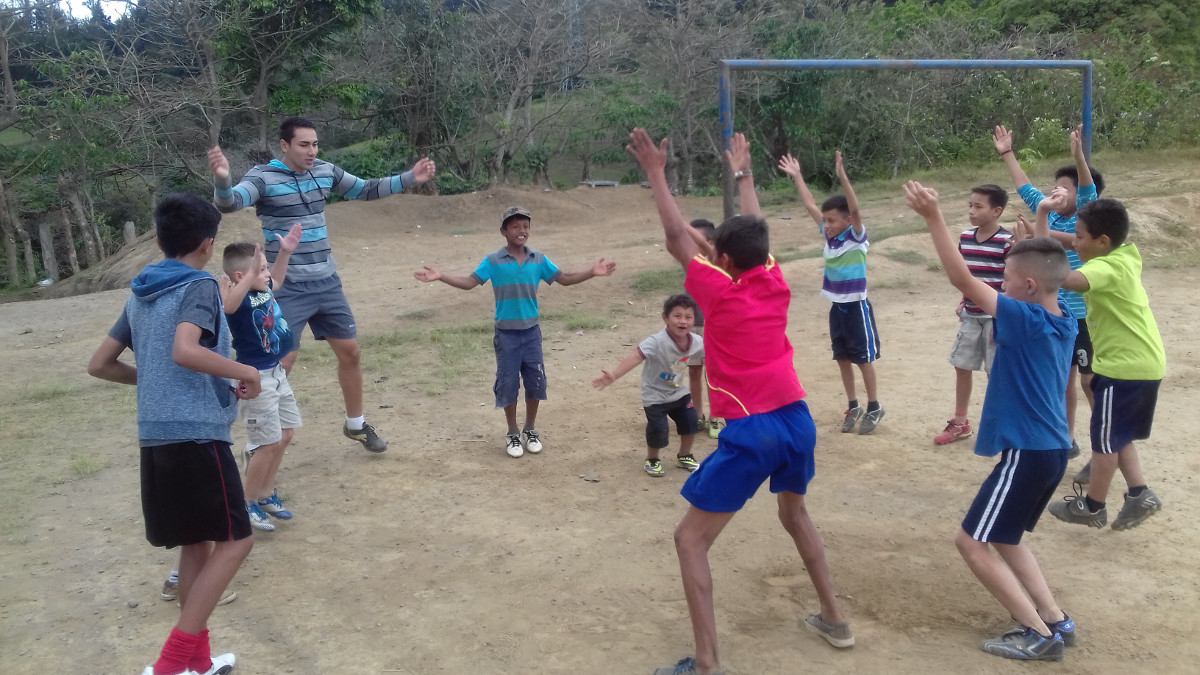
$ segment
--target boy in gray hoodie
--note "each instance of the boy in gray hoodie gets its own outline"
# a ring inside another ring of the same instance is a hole
[[[132,293],[122,313],[89,362],[88,373],[102,379],[136,386],[142,505],[149,543],[167,548],[182,547],[178,588],[181,613],[156,662],[145,669],[142,675],[223,674],[233,669],[234,654],[211,657],[206,621],[253,544],[238,468],[230,449],[230,428],[237,415],[236,398],[254,398],[261,390],[258,370],[230,359],[230,338],[216,279],[203,269],[212,255],[220,214],[208,201],[179,192],[163,196],[154,211],[158,245],[166,259],[146,266],[131,282]],[[118,360],[127,348],[135,353],[136,366]]]

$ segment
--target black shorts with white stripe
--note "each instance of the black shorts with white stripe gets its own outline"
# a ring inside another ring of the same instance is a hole
[[[1017,545],[1025,532],[1033,530],[1039,518],[1053,496],[1065,472],[1068,450],[1064,449],[1036,450],[1006,449],[1000,454],[1000,460],[982,485],[962,523],[962,529],[976,541]]]
[[[1134,440],[1143,440],[1149,438],[1161,380],[1120,380],[1094,373],[1091,383],[1094,399],[1090,428],[1092,451],[1106,454],[1118,452]]]

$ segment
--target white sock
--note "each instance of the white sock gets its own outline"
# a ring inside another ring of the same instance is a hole
[[[346,421],[347,427],[352,431],[358,431],[362,429],[365,423],[365,417],[361,415],[353,418],[347,416]]]
[[[179,574],[178,570],[171,570],[167,580],[170,585],[178,585],[178,574]]]

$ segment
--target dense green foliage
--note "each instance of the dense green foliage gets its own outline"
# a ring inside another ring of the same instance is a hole
[[[44,273],[32,223],[59,220],[63,211],[76,221],[70,239],[57,234],[52,250],[98,249],[100,258],[117,248],[120,223],[131,219],[144,231],[149,204],[166,189],[209,190],[204,152],[219,141],[238,173],[268,156],[277,143],[272,129],[283,114],[305,114],[319,124],[324,152],[352,172],[369,178],[398,172],[426,153],[439,163],[436,189],[448,194],[513,181],[564,187],[586,178],[640,179],[622,148],[630,126],[643,126],[671,140],[670,178],[685,192],[710,193],[719,187],[721,167],[716,104],[716,62],[722,58],[936,58],[1093,59],[1095,66],[1095,142],[1098,147],[1151,148],[1193,144],[1200,135],[1200,4],[1189,0],[448,0],[326,0],[298,3],[275,0],[138,0],[123,17],[70,17],[53,1],[0,4],[0,46],[9,57],[0,116],[0,179],[8,199],[0,208],[10,265],[0,268],[0,284],[27,285]],[[791,151],[818,182],[831,182],[834,149],[842,149],[853,176],[898,176],[915,168],[994,161],[989,130],[998,123],[1013,128],[1023,161],[1065,153],[1065,131],[1080,121],[1079,74],[1069,71],[823,71],[738,73],[735,77],[736,125],[753,139],[758,172],[769,176],[779,155]]]

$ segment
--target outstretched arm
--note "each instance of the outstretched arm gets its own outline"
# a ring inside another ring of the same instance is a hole
[[[566,286],[577,284],[597,276],[606,276],[611,275],[615,268],[616,263],[607,261],[603,257],[590,267],[574,271],[564,271],[560,273],[556,280],[559,284]]]
[[[995,317],[998,293],[986,283],[972,276],[953,238],[946,228],[945,221],[938,202],[938,196],[935,190],[922,186],[919,182],[909,181],[903,188],[907,205],[924,218],[940,260],[951,283],[986,313]]]
[[[119,361],[118,357],[125,351],[127,345],[107,335],[88,363],[88,372],[91,376],[118,383],[133,385],[137,385],[137,371],[135,366]]]
[[[626,357],[611,371],[602,369],[602,374],[594,378],[592,382],[593,388],[602,389],[610,385],[642,362],[644,358],[639,350],[635,349],[635,351]]]
[[[208,162],[210,170],[214,177],[214,203],[220,212],[226,213],[233,212],[251,205],[255,202],[259,193],[259,187],[252,183],[245,180],[235,189],[232,183],[229,162],[219,146],[215,146],[208,151]]]
[[[1004,125],[999,125],[994,128],[993,138],[994,146],[1004,162],[1016,187],[1020,187],[1031,182],[1016,158],[1012,145],[1012,134]]]
[[[841,152],[838,150],[835,154],[835,170],[840,182],[847,201],[848,208],[850,212],[850,221],[856,235],[862,235],[864,230],[861,215],[856,197],[851,183],[845,171]]]
[[[819,226],[824,217],[804,180],[799,162],[789,154],[785,154],[779,161],[778,168],[790,177],[796,186],[806,210],[815,223]]]
[[[1082,188],[1093,185],[1094,181],[1083,150],[1082,135],[1082,124],[1070,133],[1070,145],[1071,153],[1075,162],[1078,178],[1078,188]]]
[[[275,288],[281,287],[285,280],[288,260],[300,242],[302,231],[302,226],[296,222],[289,230],[286,236],[275,233],[280,243],[280,247],[276,259],[271,268],[272,281]]]
[[[667,250],[685,269],[689,263],[701,250],[688,230],[692,230],[688,222],[683,216],[668,187],[665,176],[666,154],[666,138],[657,147],[643,128],[635,128],[630,134],[630,142],[626,147],[628,152],[635,157],[646,173],[665,234]]]
[[[752,161],[749,149],[749,144],[742,133],[734,133],[730,148],[725,151],[726,158],[730,169],[733,173],[738,187],[741,213],[747,215],[761,216],[761,210],[755,190],[752,172]]]
[[[471,290],[480,284],[473,275],[449,275],[441,273],[435,268],[431,266],[425,266],[413,274],[414,278],[424,282],[440,281],[448,285],[464,290]]]

